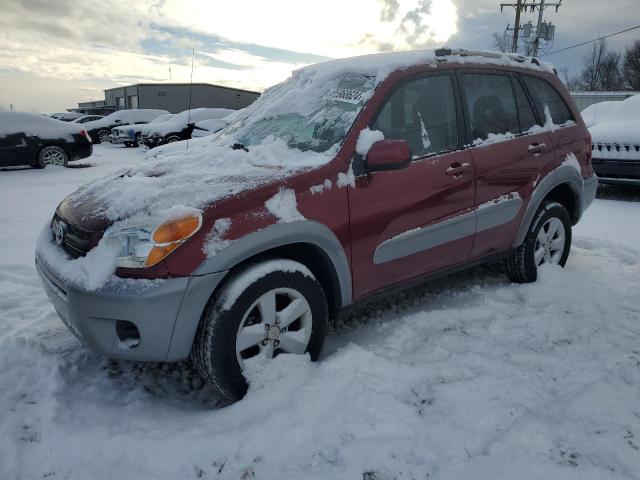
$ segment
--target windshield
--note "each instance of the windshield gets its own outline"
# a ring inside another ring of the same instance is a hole
[[[267,91],[222,131],[219,138],[234,143],[239,143],[247,147],[260,144],[269,138],[283,140],[290,147],[304,151],[325,152],[342,141],[361,109],[371,95],[375,85],[375,77],[361,74],[344,74],[320,81],[306,78],[302,75],[295,76]]]

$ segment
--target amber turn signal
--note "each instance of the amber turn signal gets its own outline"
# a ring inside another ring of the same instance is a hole
[[[152,238],[156,244],[164,244],[183,240],[189,237],[199,229],[200,225],[200,218],[197,216],[189,216],[163,223],[154,232]]]
[[[153,266],[162,260],[191,236],[198,231],[201,225],[201,216],[192,215],[163,223],[153,232],[152,239],[155,244],[150,251],[145,262],[145,267]]]

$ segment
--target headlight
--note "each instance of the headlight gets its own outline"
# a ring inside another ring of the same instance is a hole
[[[138,268],[153,266],[165,258],[201,228],[202,224],[202,215],[198,213],[170,219],[161,223],[150,222],[143,224],[130,225],[109,228],[105,233],[105,238],[119,243],[120,249],[117,259],[117,267]]]

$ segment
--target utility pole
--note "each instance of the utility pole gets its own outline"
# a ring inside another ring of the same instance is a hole
[[[538,54],[540,40],[543,28],[543,17],[544,9],[550,7],[555,7],[556,13],[562,4],[562,0],[552,3],[548,3],[544,0],[539,0],[537,3],[535,0],[531,3],[527,3],[527,0],[517,0],[517,3],[500,3],[500,11],[502,12],[504,7],[514,7],[516,11],[512,51],[517,53],[520,24],[520,16],[521,10],[527,11],[528,7],[532,13],[537,7],[538,11],[538,21],[535,36],[535,40],[533,41],[532,56],[536,57]],[[548,36],[553,36],[545,32],[545,39],[548,40]]]
[[[517,53],[518,49],[518,39],[520,27],[520,16],[522,8],[523,0],[517,0],[516,4],[512,3],[500,3],[500,11],[502,12],[504,7],[514,7],[516,12],[515,15],[515,23],[513,31],[514,32],[511,50],[512,53]]]

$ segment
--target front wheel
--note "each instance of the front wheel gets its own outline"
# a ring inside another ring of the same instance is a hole
[[[215,389],[222,399],[229,402],[239,400],[246,393],[248,386],[244,373],[248,363],[254,361],[267,362],[281,354],[309,354],[312,361],[316,360],[322,350],[328,319],[328,309],[325,294],[320,284],[306,267],[298,262],[280,259],[257,263],[236,274],[219,293],[212,298],[204,312],[195,338],[192,359],[201,376]]]
[[[183,140],[178,136],[176,135],[170,135],[172,136],[168,136],[165,141],[166,144],[173,143]]]
[[[543,264],[551,264],[565,266],[570,251],[572,235],[570,215],[562,204],[555,202],[545,202],[538,210],[532,222],[524,242],[521,246],[514,250],[507,260],[506,268],[509,278],[516,283],[527,283],[536,281],[538,268]]]

